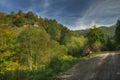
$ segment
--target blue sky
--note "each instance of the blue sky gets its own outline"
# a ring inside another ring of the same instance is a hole
[[[55,19],[59,22],[68,27],[68,28],[73,30],[82,29],[88,28],[95,24],[99,26],[103,25],[107,26],[115,24],[117,19],[120,18],[120,0],[1,0],[0,3],[0,11],[3,12],[10,13],[12,11],[18,12],[16,11],[21,10],[25,12],[29,11],[33,11],[36,15],[43,17],[49,18],[51,19]]]

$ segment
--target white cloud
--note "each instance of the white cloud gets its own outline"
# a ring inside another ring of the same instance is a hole
[[[6,8],[11,8],[12,6],[10,1],[7,1],[7,4],[6,1],[7,0],[2,0],[4,1],[0,1],[0,5]]]
[[[50,0],[44,0],[44,2],[42,6],[43,6],[43,8],[42,12],[39,12],[45,17],[44,13],[45,14],[46,14],[51,3],[50,4]]]
[[[50,4],[50,0],[42,0],[38,2],[37,0],[31,0],[31,5],[27,11],[25,12],[30,11],[36,12],[36,14],[39,18],[41,14],[42,17],[45,17],[45,13],[46,14],[51,3]],[[37,1],[37,2],[36,3],[36,1]],[[42,3],[41,4],[41,2],[42,2]],[[38,9],[39,9],[39,10],[38,11]],[[42,9],[42,10],[41,11],[41,9]]]
[[[109,25],[114,23],[112,22],[116,22],[115,21],[118,17],[118,16],[120,13],[120,0],[98,0],[100,1],[96,0],[97,1],[92,4],[91,5],[86,11],[83,16],[83,17],[78,18],[76,22],[75,23],[75,27],[76,25],[75,29],[83,29],[88,28],[93,25],[93,23],[97,25]]]
[[[48,6],[49,8],[50,3],[49,0],[44,0],[44,6],[43,4],[44,8],[45,10]]]

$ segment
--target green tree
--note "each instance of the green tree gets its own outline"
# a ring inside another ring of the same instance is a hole
[[[43,30],[39,29],[41,30],[34,28],[27,28],[23,31],[22,31],[18,37],[18,42],[20,45],[20,49],[19,47],[20,51],[20,59],[21,61],[19,62],[24,64],[22,65],[28,66],[30,70],[33,70],[34,64],[36,67],[37,63],[41,63],[41,62],[40,58],[46,54],[43,52],[47,51],[45,50],[47,47],[47,43],[49,39],[49,37],[46,32],[42,29]]]
[[[25,17],[30,20],[34,19],[34,13],[32,11],[28,11]]]
[[[47,31],[50,35],[52,39],[57,40],[55,41],[60,41],[61,31],[60,32],[59,28],[52,26],[48,28]]]
[[[104,39],[104,34],[101,29],[96,27],[97,26],[93,26],[93,28],[91,28],[87,35],[88,39],[88,44],[92,45],[94,48],[94,49],[99,50],[102,46],[105,40],[104,41],[105,37]]]
[[[16,37],[15,33],[12,32],[8,29],[1,29],[0,32],[0,70],[1,68],[0,72],[3,72],[8,70],[12,70],[16,69],[18,64],[15,60],[14,56],[16,53]]]
[[[114,50],[114,46],[112,41],[110,37],[108,37],[106,44],[107,45],[105,45],[107,50],[110,51]]]
[[[25,19],[22,17],[18,17],[20,18],[15,19],[13,22],[14,25],[18,27],[23,27],[24,23],[25,23]]]
[[[13,17],[15,14],[15,12],[13,11],[10,13]]]
[[[61,33],[60,42],[61,45],[65,45],[69,42],[70,42],[72,34],[71,36],[71,34],[69,30],[65,27],[61,29]]]
[[[21,16],[23,13],[22,9],[21,11],[20,9],[17,14]]]
[[[115,37],[116,43],[119,47],[120,43],[120,20],[118,20],[116,24]]]
[[[86,42],[86,38],[82,37],[84,36],[75,37],[77,36],[73,36],[71,37],[69,42],[66,42],[66,46],[68,50],[68,54],[76,57],[80,56],[83,50],[84,45],[85,47]]]
[[[28,27],[23,31],[22,31],[18,37],[18,40],[17,40],[20,46],[19,47],[20,50],[19,51],[20,57],[19,61],[23,66],[27,66],[30,70],[37,69],[41,66],[44,65],[49,62],[52,57],[59,56],[66,52],[65,47],[60,45],[58,44],[60,43],[58,43],[50,38],[50,37],[43,28],[40,28]]]

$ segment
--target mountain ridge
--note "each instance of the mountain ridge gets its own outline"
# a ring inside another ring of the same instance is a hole
[[[114,37],[115,33],[116,26],[114,25],[108,27],[104,26],[98,27],[101,28],[103,32],[106,37],[112,37],[110,38]],[[86,36],[86,35],[90,30],[90,28],[86,29],[80,30],[76,30],[74,31],[84,36]]]

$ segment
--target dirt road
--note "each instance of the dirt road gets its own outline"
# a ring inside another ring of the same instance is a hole
[[[120,52],[108,52],[100,54],[100,56],[87,60],[75,65],[72,69],[68,70],[64,75],[62,75],[60,80],[120,80]]]

